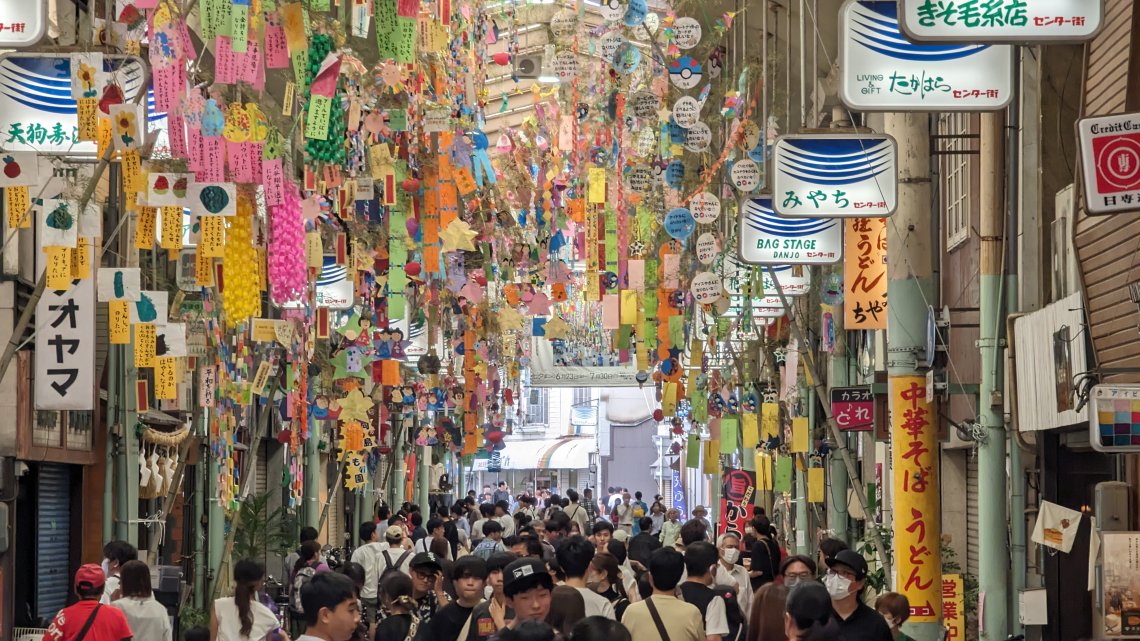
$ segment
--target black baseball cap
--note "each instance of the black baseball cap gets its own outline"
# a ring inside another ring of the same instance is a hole
[[[503,589],[506,596],[511,597],[537,587],[544,587],[550,591],[555,586],[544,562],[531,558],[523,558],[510,563],[504,570],[504,584]]]
[[[442,565],[436,555],[430,552],[423,552],[415,555],[411,561],[409,567],[413,569],[429,569],[438,572],[442,572]]]
[[[827,559],[827,564],[829,568],[834,568],[838,565],[846,566],[852,570],[856,576],[856,580],[861,580],[867,577],[868,569],[868,564],[862,555],[850,549],[844,549]]]

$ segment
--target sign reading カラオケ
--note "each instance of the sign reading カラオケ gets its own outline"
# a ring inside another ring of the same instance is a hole
[[[29,47],[37,44],[45,32],[47,25],[47,2],[43,0],[0,0],[0,48],[16,48]]]
[[[1082,162],[1082,173],[1084,182],[1086,211],[1091,215],[1140,210],[1140,112],[1083,119],[1077,125]]]
[[[843,102],[852,109],[867,111],[984,111],[1003,109],[1012,100],[1013,50],[1011,46],[975,44],[914,44],[904,36],[899,28],[897,3],[893,1],[848,0],[841,11],[840,31],[841,65],[840,95]],[[959,2],[955,5],[960,7],[967,3]]]
[[[809,264],[831,264],[841,260],[843,245],[843,220],[818,218],[782,218],[773,211],[771,197],[745,199],[741,205],[740,252],[740,261],[746,264],[804,265]]]
[[[783,217],[883,217],[891,215],[897,207],[897,149],[893,138],[883,135],[834,135],[806,136],[792,135],[779,138],[773,148],[773,163],[775,167],[772,180],[773,204],[776,212]]]
[[[1101,29],[1103,18],[1103,0],[998,0],[946,2],[937,0],[900,0],[902,12],[901,27],[909,38],[917,42],[1016,43],[1046,42],[1051,43],[1083,42],[1090,39]]]

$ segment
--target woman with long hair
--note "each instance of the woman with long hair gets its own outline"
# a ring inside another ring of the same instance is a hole
[[[832,641],[840,636],[840,627],[831,608],[831,598],[826,588],[821,583],[811,582],[798,585],[789,591],[785,608],[785,636],[790,641]]]
[[[172,641],[172,628],[170,618],[165,607],[154,598],[152,590],[150,571],[146,564],[136,559],[123,564],[119,570],[120,586],[120,597],[111,604],[124,612],[132,632],[134,641]]]
[[[271,633],[277,632],[276,638],[288,641],[288,637],[280,627],[278,620],[271,610],[258,600],[257,593],[264,587],[265,569],[261,563],[250,559],[239,560],[234,566],[233,575],[235,585],[233,596],[215,599],[211,624],[211,641],[262,641],[270,637]]]
[[[420,620],[417,614],[418,607],[413,597],[413,586],[412,579],[402,572],[389,572],[380,582],[379,593],[385,615],[376,628],[374,641],[410,641],[415,638],[419,626]]]
[[[578,622],[585,618],[585,601],[580,592],[575,588],[569,586],[561,585],[554,588],[551,593],[551,606],[545,621],[553,628],[557,639],[563,639],[568,638],[571,630]]]
[[[592,558],[587,575],[587,585],[610,602],[614,607],[616,618],[620,621],[630,602],[628,595],[625,590],[620,567],[616,558],[609,554],[601,553],[596,555]]]

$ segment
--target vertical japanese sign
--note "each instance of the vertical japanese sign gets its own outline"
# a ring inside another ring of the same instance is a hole
[[[941,613],[940,500],[939,493],[938,462],[939,451],[937,417],[933,403],[927,398],[926,381],[923,376],[900,376],[889,379],[893,480],[896,590],[906,596],[910,603],[912,622],[937,622]]]
[[[874,426],[874,410],[875,398],[869,387],[839,387],[831,389],[830,394],[832,413],[840,430],[847,431],[871,431]]]
[[[887,329],[886,309],[888,284],[887,269],[886,218],[861,218],[847,220],[845,225],[844,282],[846,291],[844,297],[844,329],[856,330]]]
[[[36,307],[35,362],[35,409],[40,410],[94,410],[94,385],[96,326],[95,278],[76,280],[68,290],[61,291],[45,290]]]
[[[753,516],[754,508],[754,497],[756,489],[756,477],[754,472],[735,469],[726,469],[722,476],[722,491],[720,509],[720,517],[717,523],[718,536],[727,532],[734,532],[739,536],[743,536],[747,524]]]
[[[1012,98],[1013,52],[1011,45],[955,44],[914,44],[900,30],[897,4],[893,1],[849,0],[840,12],[840,47],[842,77],[839,88],[840,98],[851,109],[867,111],[982,111],[1003,109]]]
[[[1061,43],[1089,41],[1100,29],[1103,21],[1103,0],[989,0],[985,2],[968,2],[948,3],[935,0],[901,0],[901,28],[915,42],[1019,43],[1036,42]]]
[[[677,509],[683,514],[688,514],[686,503],[686,495],[681,473],[678,469],[672,469],[672,476],[671,492],[672,498],[671,506]]]
[[[964,604],[964,586],[962,576],[958,574],[947,574],[942,576],[943,623],[947,631],[946,641],[961,641],[965,639],[966,624]]]
[[[893,138],[885,135],[792,135],[779,138],[772,149],[774,170],[772,177],[773,204],[776,212],[783,217],[881,217],[893,214],[897,206],[897,147]]]
[[[1086,211],[1091,215],[1132,211],[1140,209],[1140,114],[1134,113],[1081,119],[1077,126],[1085,192]]]
[[[1133,595],[1135,586],[1140,579],[1140,532],[1103,532],[1102,536],[1101,559],[1101,581],[1103,588],[1103,628],[1097,636],[1102,638],[1140,637],[1140,610]]]

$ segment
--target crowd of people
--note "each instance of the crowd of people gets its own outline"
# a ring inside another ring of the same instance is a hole
[[[728,531],[715,538],[703,507],[698,506],[685,522],[657,496],[648,506],[640,494],[613,489],[604,501],[569,488],[563,497],[502,497],[486,489],[482,504],[474,492],[453,505],[435,506],[426,517],[417,505],[406,504],[396,512],[379,505],[377,518],[359,524],[359,543],[348,561],[332,569],[323,557],[316,530],[304,527],[297,550],[286,559],[288,605],[279,611],[265,593],[266,568],[256,560],[240,560],[233,564],[233,594],[213,603],[210,627],[184,631],[185,641],[807,641],[908,641],[900,629],[910,610],[904,595],[881,594],[874,609],[864,603],[868,565],[862,556],[834,538],[821,541],[818,558],[786,554],[777,541],[776,532],[761,510],[741,533]],[[167,610],[152,596],[149,571],[129,544],[111,541],[104,550],[105,564],[80,567],[74,585],[79,602],[60,611],[43,641],[173,641]]]

